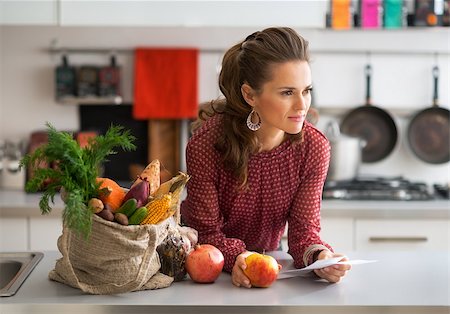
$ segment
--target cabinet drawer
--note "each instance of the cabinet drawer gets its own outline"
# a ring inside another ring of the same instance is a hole
[[[320,235],[322,240],[329,244],[335,252],[343,253],[354,250],[353,245],[354,240],[353,232],[354,234],[353,222],[353,218],[321,218],[321,231]],[[287,232],[288,226],[287,226],[284,234],[282,240],[282,245],[283,251],[287,251],[288,246],[287,243]]]
[[[361,220],[356,220],[355,233],[356,250],[415,250],[419,249],[426,250],[434,250],[438,249],[449,250],[449,234],[450,220]]]
[[[28,236],[27,230],[28,226],[27,222],[27,218],[9,218],[0,217],[0,251],[9,251],[11,252],[28,250]]]
[[[335,252],[340,253],[344,253],[354,250],[353,245],[354,239],[353,232],[354,234],[353,219],[351,218],[321,218],[321,239],[327,243],[332,247]]]
[[[57,250],[57,242],[58,238],[62,233],[62,219],[58,217],[53,218],[45,217],[31,217],[30,220],[30,250]]]

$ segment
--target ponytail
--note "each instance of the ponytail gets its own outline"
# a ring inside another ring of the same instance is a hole
[[[291,61],[309,61],[308,42],[290,28],[269,28],[262,31],[251,34],[243,41],[231,47],[225,54],[222,61],[222,69],[219,76],[219,87],[225,98],[205,103],[201,105],[198,118],[192,125],[193,132],[207,119],[217,114],[223,114],[223,131],[216,142],[215,147],[221,154],[223,165],[240,181],[240,188],[246,188],[248,176],[248,163],[251,156],[259,151],[261,146],[254,132],[249,130],[246,125],[246,120],[252,109],[246,102],[241,92],[241,87],[244,82],[257,92],[261,90],[264,83],[271,80],[271,65]],[[287,136],[294,142],[301,142],[302,133]]]

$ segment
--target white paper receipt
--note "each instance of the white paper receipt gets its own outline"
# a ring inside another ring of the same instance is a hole
[[[345,264],[354,265],[372,263],[377,261],[375,260],[355,260],[341,261],[345,256],[338,257],[327,259],[318,260],[312,264],[306,267],[299,269],[292,269],[292,267],[283,267],[278,276],[278,279],[282,279],[300,276],[306,277],[311,275],[310,274],[313,270],[323,268],[334,265],[339,264]]]

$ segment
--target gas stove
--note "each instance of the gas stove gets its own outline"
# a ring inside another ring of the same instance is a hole
[[[421,182],[412,182],[402,177],[385,178],[379,177],[372,178],[357,178],[352,180],[334,181],[326,181],[323,192],[323,199],[357,200],[397,200],[401,201],[420,200],[430,200],[435,198],[435,196],[429,189],[428,184]]]

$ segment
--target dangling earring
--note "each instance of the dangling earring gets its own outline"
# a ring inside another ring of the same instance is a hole
[[[258,130],[261,126],[261,119],[258,113],[254,110],[252,110],[248,116],[246,123],[247,123],[247,127],[251,130],[254,131]],[[254,113],[258,119],[258,121],[257,123],[253,123],[252,121],[252,117]]]

